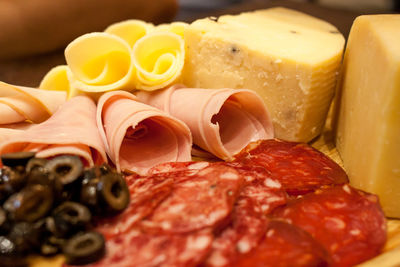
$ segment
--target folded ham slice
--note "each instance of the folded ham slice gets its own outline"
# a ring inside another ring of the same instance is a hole
[[[176,85],[167,89],[151,92],[140,91],[136,95],[143,102],[163,110],[186,123],[189,127],[193,136],[193,141],[196,145],[222,159],[229,160],[251,142],[256,140],[273,138],[273,126],[268,112],[262,100],[255,92],[244,89],[210,89],[186,88],[182,85]]]
[[[18,86],[14,86],[0,81],[0,125],[28,121],[39,123],[49,118],[59,107],[62,104],[66,101],[66,92],[54,91],[50,91],[33,88]]]
[[[4,137],[0,143],[0,154],[22,151],[35,151],[37,157],[42,157],[47,158],[62,154],[70,154],[80,156],[84,161],[85,165],[91,166],[95,164],[101,164],[107,161],[107,159],[103,143],[99,134],[96,123],[96,107],[94,103],[90,98],[83,96],[78,96],[64,103],[54,115],[44,122],[30,126],[27,130],[13,129],[3,129],[0,134],[4,133]]]
[[[117,170],[135,172],[139,174],[145,174],[149,168],[164,162],[177,161],[187,161],[191,159],[191,152],[192,138],[189,128],[182,122],[155,108],[145,104],[138,102],[136,97],[132,94],[124,91],[112,91],[101,96],[98,102],[97,111],[97,124],[99,128],[101,136],[106,147],[107,154],[116,166]]]

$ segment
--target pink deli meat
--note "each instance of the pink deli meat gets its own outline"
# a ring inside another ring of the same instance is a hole
[[[126,171],[135,172],[142,175],[146,173],[148,169],[163,162],[176,161],[187,161],[191,159],[190,151],[191,151],[192,140],[190,130],[184,123],[157,109],[148,105],[138,102],[136,97],[130,93],[122,91],[114,91],[106,93],[99,98],[97,110],[97,123],[101,137],[105,145],[107,154],[114,163],[118,171]]]
[[[39,124],[33,125],[26,130],[20,130],[0,143],[0,154],[23,151],[32,151],[36,152],[36,156],[46,158],[64,154],[70,154],[79,156],[84,160],[85,164],[90,166],[94,165],[101,164],[107,161],[104,146],[97,129],[95,117],[96,115],[96,107],[93,101],[89,97],[79,96],[72,99],[62,105],[54,115],[44,122]]]
[[[138,92],[137,96],[143,102],[163,110],[186,123],[189,127],[192,133],[194,143],[201,148],[224,160],[230,160],[235,154],[239,152],[249,143],[261,139],[268,139],[273,137],[273,126],[268,112],[262,100],[257,94],[250,90],[185,88],[179,85],[175,85],[167,89],[153,92]]]
[[[27,121],[35,123],[41,123],[50,117],[66,100],[66,92],[60,91],[51,91],[19,86],[14,86],[0,81],[0,125],[18,123]]]

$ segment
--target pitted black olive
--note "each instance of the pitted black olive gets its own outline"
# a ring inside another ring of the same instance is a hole
[[[100,234],[96,232],[87,232],[82,234],[78,234],[74,236],[68,240],[63,248],[63,252],[66,258],[66,263],[73,265],[82,265],[91,263],[96,261],[100,259],[104,256],[105,252],[105,244],[104,237]]]
[[[101,196],[102,201],[106,205],[106,209],[107,209],[111,212],[119,212],[123,210],[127,207],[129,203],[130,195],[126,182],[124,178],[121,174],[115,173],[112,173],[101,176],[100,180],[100,184],[98,185],[98,189]]]
[[[65,202],[57,207],[53,212],[53,216],[55,224],[54,225],[56,230],[54,234],[58,237],[66,237],[78,231],[85,230],[89,226],[91,219],[91,215],[89,209],[85,206],[81,204],[74,202]]]
[[[78,156],[62,155],[64,156],[59,156],[52,159],[47,162],[45,166],[49,171],[54,173],[58,179],[60,179],[61,183],[65,185],[73,183],[76,180],[82,175],[83,170],[83,166],[82,162]]]
[[[4,236],[0,236],[0,265],[3,267],[18,267],[27,266],[26,257],[23,257],[17,249],[16,245],[13,240],[12,240],[8,237]]]
[[[33,252],[40,247],[41,233],[39,229],[34,226],[34,224],[26,222],[20,222],[14,224],[10,231],[8,237],[14,242],[16,246],[16,250],[21,253]]]
[[[126,208],[129,203],[130,194],[127,186],[125,180],[122,175],[114,172],[112,172],[90,179],[84,178],[82,182],[80,201],[85,204],[92,208],[96,213],[101,214],[106,214],[119,212]]]
[[[11,222],[8,220],[6,212],[1,208],[0,209],[0,235],[4,235],[8,233],[10,229],[11,225]]]
[[[35,155],[35,153],[33,152],[13,152],[15,153],[10,153],[2,154],[0,157],[3,164],[3,165],[12,167],[17,166],[25,166],[29,160],[33,158]]]
[[[13,168],[7,167],[3,167],[0,171],[0,201],[2,201],[15,192],[19,190],[25,185],[26,181],[26,175],[23,167],[22,166],[18,166]]]
[[[27,163],[25,169],[26,167],[26,172],[29,173],[34,169],[37,168],[42,167],[42,168],[47,164],[48,160],[44,158],[31,158]]]
[[[51,256],[56,254],[60,252],[65,244],[66,242],[66,240],[62,238],[58,238],[54,236],[50,236],[44,240],[40,248],[40,253],[44,256]]]
[[[8,212],[11,219],[16,221],[20,221],[33,222],[45,216],[50,210],[52,206],[53,202],[53,192],[48,186],[44,186],[39,184],[35,184],[26,187],[17,193],[15,193],[8,198],[4,203],[3,208]]]
[[[41,184],[39,185],[48,186],[53,191],[54,195],[54,200],[60,200],[63,192],[63,186],[60,180],[55,178],[57,177],[54,174],[43,167],[37,167],[32,169],[31,170],[27,175],[27,181],[28,185]]]

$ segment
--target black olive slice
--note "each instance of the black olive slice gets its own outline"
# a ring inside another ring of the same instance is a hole
[[[60,199],[63,192],[63,186],[60,180],[56,178],[54,174],[43,167],[34,167],[27,175],[27,181],[28,185],[41,184],[39,185],[48,186],[53,191],[55,200],[56,199]]]
[[[12,167],[17,166],[25,166],[29,160],[33,158],[35,155],[35,153],[33,152],[13,152],[15,153],[10,153],[2,154],[0,157],[3,164],[3,165]]]
[[[31,252],[35,250],[40,247],[41,234],[40,230],[34,227],[34,224],[26,222],[20,222],[14,224],[10,231],[9,235],[8,235],[10,239],[14,242],[16,246],[16,250],[21,253]]]
[[[99,207],[97,186],[99,182],[99,178],[93,178],[89,179],[84,179],[82,183],[80,198],[80,202],[92,208],[97,212],[97,208]]]
[[[105,244],[104,237],[100,233],[94,232],[87,232],[82,234],[78,234],[74,236],[68,240],[63,248],[63,252],[66,258],[66,263],[73,265],[82,265],[91,263],[96,261],[103,257],[105,253]]]
[[[0,236],[0,265],[3,267],[14,267],[27,266],[26,257],[23,257],[17,250],[16,245],[13,240],[12,240],[8,237],[4,236]]]
[[[0,209],[0,235],[7,234],[10,229],[11,225],[10,221],[8,220],[6,212],[1,208]]]
[[[32,170],[36,168],[43,167],[47,164],[48,160],[44,158],[33,158],[29,160],[26,165],[26,172],[28,173],[32,171]]]
[[[0,201],[2,201],[15,192],[19,190],[25,185],[26,181],[26,176],[25,172],[21,166],[18,166],[14,168],[6,167],[0,169]]]
[[[63,237],[68,236],[78,231],[86,229],[88,227],[91,220],[91,214],[88,208],[81,204],[74,202],[65,202],[57,207],[53,212],[54,224],[55,230],[56,230],[54,234],[59,237]]]
[[[4,203],[3,207],[9,214],[10,218],[16,221],[22,221],[33,222],[43,217],[48,213],[52,206],[53,202],[53,192],[49,187],[38,184],[34,184],[36,185],[31,185],[24,188],[20,191],[10,196]]]
[[[123,210],[127,207],[129,203],[130,195],[127,185],[123,176],[117,173],[112,173],[101,176],[100,179],[98,189],[100,193],[102,200],[106,206],[107,209],[111,212],[119,212]]]
[[[81,175],[83,171],[83,166],[82,162],[78,156],[64,155],[63,156],[59,156],[49,160],[45,166],[49,171],[54,173],[58,179],[60,179],[61,183],[65,185],[73,182],[78,179]]]

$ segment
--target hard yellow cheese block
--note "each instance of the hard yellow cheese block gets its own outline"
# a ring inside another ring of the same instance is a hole
[[[343,72],[340,83],[341,91],[336,139],[336,144],[349,177],[351,184],[358,188],[378,194],[386,216],[400,218],[400,15],[370,15],[358,17],[352,26],[344,59]]]
[[[274,8],[245,13],[234,16],[230,15],[222,16],[218,18],[207,18],[195,21],[185,29],[184,36],[186,44],[186,57],[183,78],[184,83],[189,87],[212,88],[246,88],[254,90],[264,99],[273,119],[276,137],[294,141],[309,141],[315,137],[321,132],[334,91],[338,68],[340,64],[344,45],[344,38],[335,27],[326,22],[296,11],[284,8]]]

